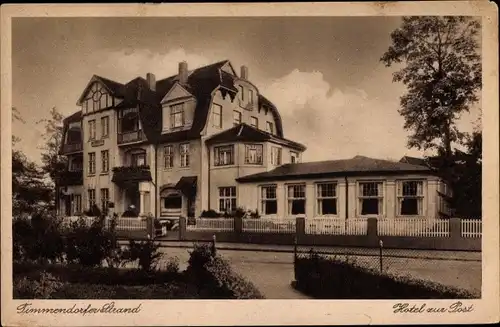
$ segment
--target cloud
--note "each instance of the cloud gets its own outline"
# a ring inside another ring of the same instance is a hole
[[[302,72],[298,70],[294,70],[285,76],[265,83],[260,87],[261,91],[277,105],[283,120],[285,137],[304,143],[308,148],[304,155],[304,160],[322,160],[348,158],[357,155],[364,155],[373,157],[398,159],[405,154],[419,154],[406,149],[407,133],[403,128],[404,121],[397,111],[398,105],[398,96],[394,96],[395,102],[389,102],[368,96],[364,90],[358,89],[352,89],[342,90],[331,86],[324,78],[322,72]]]

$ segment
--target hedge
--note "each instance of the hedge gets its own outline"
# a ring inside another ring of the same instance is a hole
[[[407,277],[386,274],[382,274],[378,271],[369,269],[335,258],[327,258],[314,253],[297,257],[294,264],[295,274],[295,280],[292,284],[296,289],[315,298],[326,299],[463,299],[478,298],[474,293],[424,280],[414,279]]]

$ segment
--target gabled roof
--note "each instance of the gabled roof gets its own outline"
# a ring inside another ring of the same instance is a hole
[[[425,167],[411,164],[371,158],[363,156],[356,156],[350,159],[299,163],[282,165],[268,172],[259,173],[246,176],[237,179],[238,182],[245,182],[277,180],[300,178],[339,176],[374,175],[388,175],[408,173],[432,174],[431,170]]]
[[[400,160],[401,163],[406,163],[410,164],[423,166],[427,166],[427,164],[426,160],[422,158],[418,158],[409,156],[403,156]]]
[[[207,144],[216,144],[230,142],[263,142],[267,141],[287,146],[294,149],[301,151],[305,151],[306,147],[304,145],[272,134],[258,129],[245,123],[241,123],[229,129],[214,135],[206,140]]]

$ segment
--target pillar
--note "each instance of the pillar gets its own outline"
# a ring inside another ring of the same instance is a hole
[[[185,240],[186,238],[186,227],[187,223],[186,222],[186,218],[184,217],[180,217],[179,220],[179,240]]]
[[[144,191],[140,191],[140,203],[139,216],[143,214],[144,212],[144,197],[145,193]]]

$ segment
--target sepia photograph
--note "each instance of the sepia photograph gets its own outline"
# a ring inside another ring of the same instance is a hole
[[[385,313],[403,318],[466,321],[465,315],[483,313],[484,322],[498,319],[498,307],[488,308],[482,301],[498,294],[498,260],[498,172],[498,153],[487,157],[484,145],[498,133],[498,99],[485,98],[486,85],[497,96],[498,84],[485,81],[485,75],[498,78],[497,64],[486,60],[498,59],[498,38],[485,38],[485,26],[497,29],[497,8],[486,3],[463,13],[417,14],[408,10],[399,14],[328,15],[303,13],[272,15],[285,7],[261,4],[234,6],[238,15],[207,4],[207,12],[184,5],[145,6],[142,16],[121,13],[119,5],[97,6],[92,16],[89,5],[38,8],[52,14],[15,15],[2,8],[2,40],[9,34],[8,62],[2,54],[2,266],[10,269],[2,272],[2,297],[11,300],[9,321],[55,324],[59,319],[94,319],[92,324],[109,325],[105,314],[123,314],[124,324],[161,324],[161,320],[137,320],[126,315],[146,316],[147,300],[183,300],[168,309],[150,306],[149,313],[184,311],[191,299],[223,309],[222,303],[248,304],[253,316],[267,315],[270,307],[257,304],[262,300],[300,300],[285,303],[296,311],[314,299],[351,306],[342,300],[374,300],[385,305]],[[193,15],[155,14],[158,9],[197,12]],[[233,320],[209,313],[216,324],[224,325]],[[490,274],[485,276],[485,252],[489,250]],[[198,324],[209,323],[201,318],[208,311],[198,311]],[[8,81],[3,73],[10,68]]]

